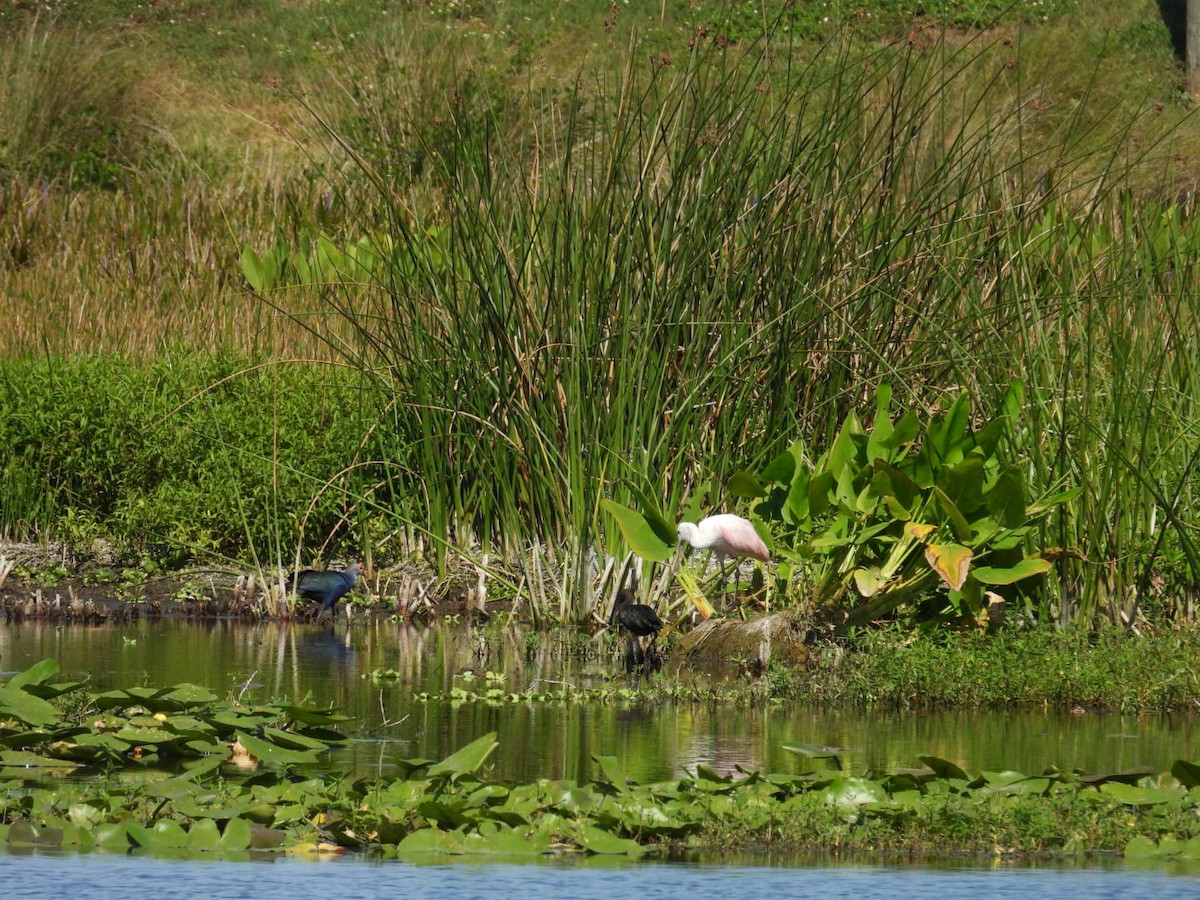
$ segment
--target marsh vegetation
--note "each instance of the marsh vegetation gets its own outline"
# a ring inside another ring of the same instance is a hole
[[[881,3],[849,21],[815,4],[674,4],[602,11],[546,2],[391,4],[364,2],[147,5],[67,1],[0,11],[0,221],[0,444],[0,529],[10,541],[61,548],[62,558],[100,584],[186,567],[270,573],[339,557],[397,573],[383,590],[496,603],[539,625],[587,624],[608,610],[632,541],[613,508],[668,522],[720,509],[754,516],[771,536],[776,561],[743,614],[784,607],[819,613],[868,600],[856,625],[886,618],[931,632],[986,626],[987,589],[1007,603],[1007,627],[1109,624],[1154,635],[1191,623],[1200,561],[1195,539],[1197,260],[1194,165],[1198,138],[1167,29],[1154,3],[923,4]],[[662,602],[681,602],[669,571],[645,560],[642,581]],[[8,583],[54,584],[43,551]],[[926,493],[877,479],[881,459]],[[954,484],[921,482],[933,461]]]

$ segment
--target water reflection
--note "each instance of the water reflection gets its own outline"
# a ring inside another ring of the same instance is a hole
[[[969,771],[1013,768],[1032,773],[1053,765],[1097,772],[1147,766],[1163,772],[1178,758],[1193,759],[1197,728],[1193,717],[968,712],[902,713],[813,708],[802,702],[745,709],[707,704],[496,704],[417,701],[417,693],[449,691],[471,672],[476,687],[486,683],[487,672],[503,673],[498,685],[518,692],[532,685],[589,687],[626,684],[620,645],[581,658],[561,641],[534,639],[517,630],[504,639],[486,639],[480,630],[444,625],[422,628],[382,620],[328,628],[215,620],[199,623],[141,621],[118,626],[36,623],[0,624],[0,670],[11,674],[49,656],[58,660],[66,678],[88,679],[94,690],[141,684],[198,683],[249,703],[273,701],[330,705],[353,717],[354,742],[330,761],[339,770],[368,775],[391,772],[397,759],[442,757],[490,730],[499,732],[500,748],[492,760],[495,777],[527,780],[538,778],[590,779],[595,772],[592,755],[617,755],[628,774],[642,781],[672,779],[702,764],[732,775],[738,768],[788,772],[801,763],[781,745],[791,742],[844,746],[843,763],[852,771],[887,771],[916,764],[918,754],[947,757]],[[377,669],[388,669],[396,677],[378,681],[362,677]],[[657,678],[676,677],[669,664]]]

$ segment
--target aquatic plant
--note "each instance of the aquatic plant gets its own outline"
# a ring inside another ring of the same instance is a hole
[[[1071,855],[1124,849],[1129,856],[1195,859],[1200,855],[1200,765],[1180,759],[1167,774],[1141,770],[1092,774],[1048,769],[1035,775],[1003,770],[969,774],[949,760],[923,755],[916,767],[883,774],[844,772],[835,746],[784,745],[799,761],[797,773],[720,772],[703,765],[684,777],[644,786],[629,779],[615,756],[596,756],[592,782],[548,781],[518,784],[489,779],[485,765],[497,746],[494,733],[482,736],[441,761],[395,759],[398,775],[352,782],[336,775],[305,774],[314,754],[342,739],[329,728],[339,717],[327,710],[287,707],[246,709],[193,685],[108,691],[70,712],[60,704],[82,687],[50,682],[57,666],[46,660],[0,687],[0,846],[220,853],[242,859],[251,851],[276,850],[306,855],[360,850],[408,858],[494,856],[516,858],[573,852],[633,855],[676,847],[763,845],[843,851],[859,848],[894,849],[932,855],[949,852]],[[74,761],[88,734],[104,745],[68,780],[46,778],[82,764]],[[239,768],[229,740],[263,753],[258,768]],[[129,717],[116,729],[95,717]],[[162,768],[174,756],[180,765]]]

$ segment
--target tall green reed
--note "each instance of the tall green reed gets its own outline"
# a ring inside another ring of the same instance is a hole
[[[1084,481],[1086,498],[1047,527],[1046,543],[1064,548],[1057,590],[1030,601],[1029,614],[1047,618],[1131,617],[1131,603],[1164,578],[1158,567],[1168,546],[1189,579],[1196,559],[1185,523],[1193,465],[1187,446],[1196,413],[1186,388],[1165,389],[1164,377],[1190,382],[1196,244],[1188,233],[1153,235],[1165,249],[1146,255],[1144,231],[1167,211],[1157,199],[1120,192],[1134,163],[1104,148],[1129,146],[1129,119],[1098,111],[1038,114],[1041,91],[1000,43],[928,48],[831,45],[805,61],[778,45],[735,52],[700,44],[670,60],[632,52],[620,77],[580,77],[570,94],[528,93],[470,107],[445,106],[428,149],[419,203],[408,174],[363,165],[368,219],[385,234],[383,275],[368,285],[337,285],[325,298],[357,334],[356,357],[376,379],[418,470],[407,483],[428,530],[464,553],[491,547],[510,557],[538,542],[556,556],[556,614],[581,622],[595,607],[593,550],[614,553],[620,538],[597,509],[605,494],[630,503],[635,488],[672,513],[689,501],[714,510],[726,502],[720,487],[733,469],[762,463],[801,434],[819,448],[848,409],[863,404],[881,378],[897,385],[898,400],[929,410],[964,386],[988,405],[1013,378],[1030,382],[1028,420],[1015,453],[1029,460],[1029,483],[1039,490]],[[419,143],[430,122],[413,116],[407,126]]]

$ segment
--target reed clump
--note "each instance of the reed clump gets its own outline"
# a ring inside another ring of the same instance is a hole
[[[364,440],[382,466],[353,514],[423,531],[438,553],[524,561],[513,585],[565,619],[586,620],[596,604],[595,587],[622,541],[598,505],[605,495],[632,506],[641,494],[669,511],[730,505],[723,486],[735,469],[759,467],[801,435],[818,453],[850,410],[867,408],[880,381],[892,383],[898,405],[929,413],[964,388],[989,409],[1015,379],[1028,388],[1013,450],[1034,492],[1083,485],[1078,502],[1047,519],[1038,548],[1059,548],[1062,563],[1027,612],[1038,619],[1188,615],[1199,565],[1189,513],[1195,493],[1197,232],[1188,163],[1196,138],[1166,88],[1153,93],[1124,43],[1108,51],[1094,30],[1068,71],[1062,37],[1082,21],[1063,11],[1035,32],[1010,22],[990,31],[914,33],[895,43],[849,31],[812,44],[781,27],[736,39],[695,22],[633,33],[595,22],[591,56],[563,64],[561,43],[535,39],[499,15],[467,28],[456,17],[400,17],[375,37],[344,46],[336,92],[304,95],[286,121],[304,156],[290,179],[196,178],[167,200],[150,184],[105,196],[8,189],[16,236],[1,275],[8,296],[57,298],[34,320],[4,328],[9,352],[123,350],[152,354],[175,344],[336,361],[361,374]],[[82,203],[81,254],[52,234]],[[247,281],[244,248],[273,261],[270,283]],[[91,340],[76,325],[92,308],[112,311]],[[1165,32],[1143,59],[1170,72]],[[548,569],[556,573],[550,600],[531,586]],[[1107,3],[1088,20],[1099,30],[1117,18]],[[105,303],[132,284],[127,306]],[[553,548],[544,568],[529,546]],[[1121,77],[1146,93],[1117,92]]]

